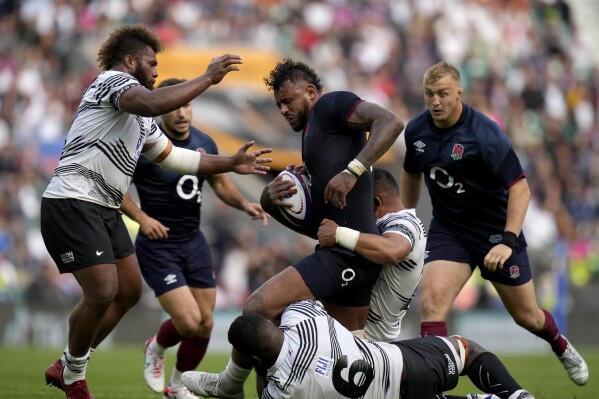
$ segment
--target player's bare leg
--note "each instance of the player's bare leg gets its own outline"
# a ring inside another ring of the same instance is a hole
[[[444,336],[448,335],[446,324],[447,318],[452,308],[454,301],[461,290],[471,276],[472,272],[469,265],[462,263],[438,260],[428,263],[424,265],[422,278],[419,287],[420,292],[421,336],[431,335]]]
[[[545,340],[551,345],[552,351],[556,354],[566,370],[571,380],[578,385],[585,385],[588,381],[588,366],[582,357],[565,337],[561,335],[552,315],[547,310],[540,308],[537,304],[533,281],[531,281],[519,286],[510,286],[497,283],[493,284],[507,310],[517,324],[521,326],[537,336]]]

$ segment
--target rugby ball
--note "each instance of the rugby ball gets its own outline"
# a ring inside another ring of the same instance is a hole
[[[284,180],[292,181],[297,191],[295,194],[287,196],[284,201],[293,205],[290,207],[284,207],[280,206],[279,210],[285,219],[294,225],[302,227],[309,225],[312,212],[312,206],[310,190],[310,182],[308,176],[304,174],[297,174],[288,170],[284,170],[279,175]]]

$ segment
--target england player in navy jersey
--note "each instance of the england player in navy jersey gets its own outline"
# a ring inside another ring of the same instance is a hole
[[[311,399],[315,398],[338,399],[354,398],[373,399],[479,399],[534,399],[532,394],[522,389],[495,355],[487,351],[475,342],[462,337],[425,337],[389,343],[360,339],[327,314],[324,308],[317,301],[305,300],[290,305],[284,310],[279,328],[269,320],[257,314],[239,316],[230,326],[228,334],[229,342],[254,365],[263,383],[258,384],[258,394],[263,399]],[[460,375],[467,375],[474,385],[491,395],[470,394],[465,396],[443,395],[443,391],[452,389],[457,385]],[[183,382],[190,390],[202,393],[202,387],[197,385],[203,373],[191,371],[183,374]]]
[[[403,129],[404,124],[395,114],[375,104],[362,100],[353,93],[340,91],[323,94],[323,88],[317,73],[306,64],[287,59],[277,64],[265,80],[267,87],[273,90],[276,105],[293,130],[301,133],[303,168],[310,177],[313,218],[311,226],[297,231],[315,238],[320,221],[326,218],[355,231],[378,234],[378,230],[373,218],[373,187],[371,167],[391,146]],[[244,307],[244,313],[259,313],[273,320],[277,320],[287,305],[304,299],[322,299],[325,303],[330,314],[352,331],[363,329],[367,319],[371,290],[377,279],[381,266],[340,245],[328,248],[316,247],[315,252],[290,266],[266,282],[249,297]],[[201,396],[224,397],[239,397],[245,380],[250,374],[251,366],[233,350],[231,358],[225,370],[219,374],[202,373],[206,390]],[[263,189],[261,203],[265,211],[281,222],[290,227],[279,214],[277,206],[285,206],[285,196],[295,190],[290,182],[284,182],[279,175]],[[355,236],[348,234],[344,240],[352,240]]]
[[[459,70],[442,61],[428,69],[424,76],[424,98],[428,109],[410,121],[405,130],[406,153],[401,180],[401,200],[407,207],[416,207],[423,175],[432,202],[433,216],[429,230],[427,248],[428,253],[421,283],[421,335],[447,335],[446,320],[456,297],[477,266],[480,270],[482,277],[492,283],[509,313],[518,324],[537,336],[547,341],[564,366],[571,380],[580,386],[588,382],[588,368],[583,358],[559,331],[551,314],[537,304],[526,247],[525,238],[521,231],[530,197],[530,192],[523,170],[507,136],[491,119],[463,103]]]
[[[216,283],[210,249],[200,227],[203,185],[206,180],[218,197],[227,204],[246,213],[252,218],[262,220],[263,227],[268,225],[268,216],[257,203],[251,203],[245,199],[229,176],[223,173],[205,176],[186,175],[165,171],[149,160],[140,157],[132,179],[139,196],[141,209],[126,195],[121,206],[121,211],[140,224],[140,231],[134,244],[143,277],[154,292],[164,310],[169,314],[170,318],[162,323],[157,333],[146,342],[144,370],[144,377],[149,387],[156,392],[164,392],[165,399],[197,399],[182,385],[180,373],[195,369],[205,355],[213,325],[213,311],[216,300]],[[192,105],[188,103],[176,110],[161,116],[159,127],[176,146],[206,154],[218,155],[216,143],[209,135],[192,127]],[[177,352],[177,360],[168,384],[165,389],[164,359],[166,349],[180,343]],[[186,81],[180,79],[166,79],[157,88],[172,86]]]
[[[138,159],[142,154],[165,169],[179,173],[203,175],[228,172],[264,174],[269,169],[264,163],[271,162],[271,158],[256,158],[272,149],[247,152],[252,142],[247,143],[233,156],[208,155],[173,146],[170,140],[159,130],[153,117],[172,111],[186,104],[214,84],[218,84],[229,72],[238,70],[242,61],[238,56],[226,54],[214,58],[203,75],[182,84],[153,90],[157,74],[157,53],[163,50],[163,44],[155,34],[142,24],[117,28],[100,47],[98,57],[101,72],[85,91],[71,127],[66,137],[59,164],[42,198],[41,213],[41,232],[47,249],[61,273],[72,273],[83,291],[82,301],[75,307],[69,318],[68,343],[61,358],[54,362],[45,372],[46,383],[64,390],[68,399],[91,399],[85,376],[90,349],[95,348],[112,330],[121,318],[138,300],[141,294],[141,277],[133,246],[119,212],[122,199],[129,185]]]

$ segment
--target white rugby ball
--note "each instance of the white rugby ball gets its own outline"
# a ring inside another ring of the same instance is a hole
[[[279,207],[281,214],[292,224],[303,227],[309,225],[312,212],[312,206],[310,190],[310,182],[308,176],[304,174],[299,175],[288,170],[284,170],[278,176],[282,176],[283,180],[288,180],[294,182],[297,192],[294,194],[286,197],[284,201],[291,204],[291,207]]]

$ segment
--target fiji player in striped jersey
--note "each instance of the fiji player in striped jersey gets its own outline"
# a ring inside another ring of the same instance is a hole
[[[442,337],[430,336],[389,343],[376,342],[358,338],[334,319],[328,315],[320,303],[312,300],[306,300],[292,304],[284,310],[279,327],[259,314],[248,314],[240,316],[232,323],[228,333],[228,339],[235,349],[252,363],[262,379],[257,389],[261,399],[311,399],[315,398],[338,399],[356,398],[371,399],[448,399],[467,398],[534,399],[533,395],[523,389],[512,377],[498,358],[473,341],[460,337]],[[443,395],[442,392],[456,387],[460,375],[467,375],[475,386],[491,395],[471,395],[463,396]],[[200,372],[188,371],[182,375],[183,383],[192,391],[202,391]]]
[[[214,84],[218,84],[229,72],[238,70],[242,60],[237,56],[228,54],[213,58],[204,74],[185,83],[153,90],[157,76],[157,53],[163,50],[163,44],[155,34],[143,25],[117,28],[102,45],[98,53],[99,66],[103,72],[86,89],[66,139],[59,164],[52,179],[43,195],[41,210],[41,232],[46,246],[61,273],[72,273],[83,290],[83,298],[70,315],[68,341],[63,357],[52,364],[45,372],[46,382],[64,390],[68,399],[92,399],[84,376],[91,348],[95,348],[112,330],[121,318],[138,300],[141,294],[141,277],[133,245],[119,213],[121,202],[128,188],[138,159],[141,154],[168,170],[183,174],[202,175],[228,172],[266,174],[271,158],[257,158],[271,149],[247,152],[252,142],[247,143],[233,156],[210,155],[172,146],[171,142],[159,129],[153,117],[167,113],[183,106]]]
[[[372,291],[367,323],[365,329],[365,338],[377,341],[391,342],[397,339],[401,330],[401,323],[414,295],[421,277],[425,254],[426,238],[425,230],[421,222],[416,216],[414,209],[405,209],[399,198],[399,188],[397,182],[389,172],[376,167],[373,171],[374,181],[374,216],[381,235],[364,233],[344,227],[340,227],[333,221],[325,218],[318,229],[318,239],[321,246],[328,247],[339,245],[353,251],[374,262],[385,265],[382,269]]]

